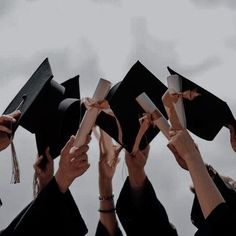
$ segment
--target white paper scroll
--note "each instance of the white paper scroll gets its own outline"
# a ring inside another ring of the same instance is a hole
[[[161,112],[160,111],[155,105],[152,101],[147,95],[146,93],[141,93],[136,99],[139,104],[144,110],[145,112],[149,114],[153,114],[154,112],[158,112],[160,116],[160,118],[153,120],[153,122],[160,130],[165,136],[168,140],[170,139],[169,134],[169,130],[170,126],[168,122]]]
[[[178,75],[172,75],[167,77],[168,90],[170,94],[175,93],[177,93],[182,92],[181,79]],[[177,102],[173,104],[178,117],[179,121],[184,129],[185,127],[186,129],[186,119],[184,107],[183,100],[182,96],[181,98],[180,96]]]
[[[79,147],[83,145],[86,141],[87,136],[88,136],[96,121],[98,114],[99,116],[100,109],[95,107],[92,107],[86,111],[84,116],[80,124],[80,126],[77,132],[74,144],[74,146]],[[96,102],[98,102],[104,100],[108,93],[111,87],[111,82],[103,79],[100,79],[96,89],[93,96],[93,100]]]

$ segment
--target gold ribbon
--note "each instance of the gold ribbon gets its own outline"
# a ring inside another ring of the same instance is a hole
[[[192,90],[188,90],[181,92],[176,92],[170,93],[170,91],[168,89],[166,92],[163,96],[162,98],[164,106],[169,118],[171,124],[171,128],[175,130],[180,130],[183,128],[180,122],[177,114],[175,110],[174,103],[177,103],[179,98],[181,98],[186,99],[191,101],[195,99],[197,97],[202,95],[196,91],[198,90],[194,89]]]
[[[100,110],[110,109],[108,108],[110,108],[109,104],[106,99],[99,101],[97,101],[91,98],[87,98],[89,97],[82,99],[82,101],[85,105],[86,109],[88,110],[92,108],[96,108]]]
[[[188,90],[181,92],[177,92],[171,93],[169,94],[175,98],[175,99],[172,101],[176,103],[177,102],[179,98],[183,98],[190,101],[194,100],[197,97],[202,95],[196,91],[198,90],[196,89],[192,89],[194,90]]]
[[[139,146],[143,136],[150,126],[153,125],[154,127],[154,121],[157,120],[163,116],[156,110],[151,114],[149,113],[144,113],[143,117],[139,118],[140,126],[139,130],[136,136],[135,142],[132,151],[132,155],[135,155],[139,149]]]
[[[109,115],[116,119],[115,120],[117,125],[118,131],[118,140],[121,145],[122,143],[123,138],[122,135],[122,129],[120,124],[114,113],[110,107],[110,106],[107,100],[96,101],[93,99],[89,98],[85,98],[81,100],[84,104],[87,110],[94,108],[98,109],[98,113],[100,113],[102,111],[108,115]]]

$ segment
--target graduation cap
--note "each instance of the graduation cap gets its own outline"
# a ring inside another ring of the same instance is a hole
[[[68,80],[61,84],[52,79],[53,75],[51,69],[48,59],[45,59],[18,93],[9,105],[4,112],[5,115],[15,110],[21,110],[21,116],[12,128],[14,133],[19,125],[23,127],[32,133],[34,133],[36,137],[36,141],[39,155],[43,154],[47,146],[49,146],[52,158],[56,158],[60,153],[61,150],[71,135],[76,133],[81,119],[80,114],[80,100],[79,77],[78,75],[73,78]]]
[[[148,95],[155,105],[160,109],[162,113],[166,116],[166,114],[161,98],[167,89],[167,87],[159,80],[143,65],[138,61],[131,67],[131,68],[122,81],[116,84],[110,91],[106,98],[108,100],[110,107],[114,113],[120,124],[122,131],[122,143],[120,143],[127,151],[131,152],[137,135],[140,127],[139,119],[143,116],[144,111],[138,103],[135,98],[144,92]],[[117,125],[115,119],[101,112],[97,119],[96,124],[118,142],[119,142]],[[141,150],[145,148],[158,133],[159,129],[155,127],[150,127],[146,132],[142,139],[139,147]]]
[[[222,100],[203,88],[184,77],[168,67],[167,68],[171,75],[178,75],[180,79],[182,92],[187,91],[194,91],[196,92],[201,96],[197,96],[193,99],[183,99],[183,103],[185,112],[186,122],[187,129],[189,129],[193,133],[203,139],[210,141],[214,139],[223,126],[228,127],[226,128],[233,127],[236,131],[236,121],[227,103]],[[236,152],[236,150],[233,146],[232,141],[231,143],[233,148]]]

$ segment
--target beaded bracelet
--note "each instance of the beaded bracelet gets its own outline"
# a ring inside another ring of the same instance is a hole
[[[99,200],[102,201],[109,201],[113,200],[114,196],[114,194],[110,195],[112,196],[99,196]]]
[[[99,209],[97,210],[101,213],[111,213],[115,212],[116,209],[114,208],[106,210]]]

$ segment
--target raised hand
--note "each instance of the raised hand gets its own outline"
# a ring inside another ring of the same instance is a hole
[[[21,115],[20,111],[16,111],[12,113],[7,115],[1,115],[0,118],[0,151],[4,150],[9,145],[11,141],[10,138],[12,134],[12,130],[11,128],[13,123],[15,123],[20,116]]]
[[[92,138],[88,137],[86,143],[82,146],[79,148],[73,146],[75,139],[73,135],[62,150],[59,165],[59,167],[56,173],[55,177],[61,191],[62,192],[66,192],[69,187],[74,180],[76,178],[82,175],[86,172],[90,165],[88,162],[87,152],[89,148],[88,144]]]
[[[111,150],[106,151],[106,149],[102,148],[102,145],[100,141],[99,144],[100,151],[99,166],[99,177],[103,179],[113,180],[112,179],[113,177],[116,169],[117,163],[118,165],[119,160],[118,156],[121,149],[116,149],[118,148],[114,145]],[[112,163],[109,163],[109,160],[112,160]]]
[[[131,187],[136,188],[142,187],[145,181],[146,177],[145,171],[144,168],[146,164],[149,153],[150,148],[149,144],[144,150],[140,151],[140,150],[134,155],[132,155],[127,152],[125,154],[125,158],[126,164],[128,168],[129,175],[129,179],[131,186]]]
[[[187,131],[188,130],[183,129],[181,130],[176,131],[174,130],[170,130],[169,134],[171,138],[171,139],[168,145],[167,145],[170,150],[171,150],[175,157],[177,162],[183,169],[188,170],[188,168],[187,164],[190,159],[191,161],[192,156],[196,156],[194,154],[200,155],[198,154],[200,154],[198,149],[196,145],[191,137]]]
[[[35,170],[35,178],[39,179],[38,180],[39,186],[39,191],[40,191],[50,182],[53,177],[54,173],[54,163],[52,157],[51,157],[49,152],[49,148],[47,148],[45,154],[46,152],[47,162],[45,167],[43,170],[40,166],[40,164],[43,158],[43,156],[38,157],[34,165],[33,166]]]

